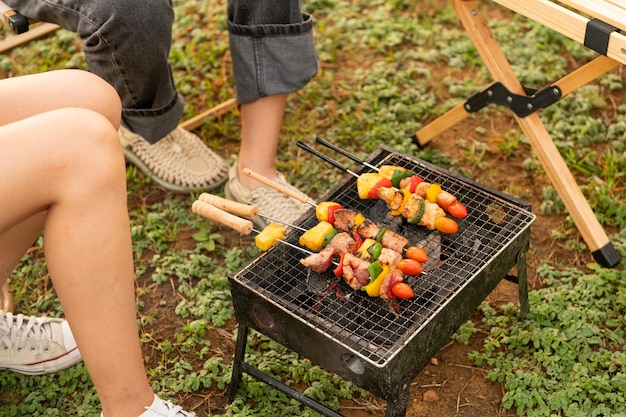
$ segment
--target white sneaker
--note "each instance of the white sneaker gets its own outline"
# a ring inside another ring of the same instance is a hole
[[[57,371],[71,367],[82,360],[81,356],[67,321],[63,319],[40,317],[31,317],[20,314],[16,315],[0,311],[0,369],[8,369],[25,375],[40,375]]]
[[[161,400],[155,393],[153,404],[148,407],[145,407],[146,411],[137,417],[195,417],[196,413],[184,411],[181,406],[177,406],[168,401]],[[104,415],[101,412],[101,417]]]
[[[225,160],[206,146],[199,137],[188,131],[179,127],[154,144],[150,144],[141,136],[124,127],[120,127],[118,133],[126,159],[138,167],[157,183],[165,188],[175,192],[185,193],[197,190],[203,190],[207,191],[221,186],[228,179],[228,165]]]

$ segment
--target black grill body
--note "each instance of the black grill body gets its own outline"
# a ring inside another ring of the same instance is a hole
[[[503,278],[511,279],[518,284],[522,316],[526,314],[528,307],[525,255],[529,247],[530,227],[535,218],[529,204],[382,145],[367,161],[374,165],[397,165],[411,170],[428,182],[440,184],[443,189],[455,195],[468,209],[468,217],[459,221],[459,231],[453,235],[443,235],[390,216],[382,200],[359,200],[354,176],[347,177],[319,201],[334,201],[363,214],[380,225],[386,225],[426,249],[432,261],[425,274],[407,280],[414,290],[415,298],[399,301],[395,309],[382,299],[368,297],[363,291],[355,291],[342,282],[335,283],[331,272],[319,275],[311,273],[298,261],[307,255],[290,246],[280,243],[258,257],[229,280],[239,330],[230,389],[231,401],[235,394],[243,371],[269,384],[326,416],[335,417],[340,415],[244,362],[244,356],[248,329],[253,328],[328,370],[387,401],[386,417],[404,417],[407,410],[410,383]],[[313,208],[299,219],[298,224],[308,229],[317,223]],[[297,246],[300,233],[292,229],[286,241]],[[516,276],[508,275],[515,268]]]

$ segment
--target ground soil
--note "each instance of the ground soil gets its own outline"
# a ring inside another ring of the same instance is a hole
[[[531,245],[527,257],[528,276],[530,291],[542,285],[536,274],[536,268],[547,262],[558,265],[585,269],[585,265],[593,259],[589,252],[577,253],[563,247],[564,242],[552,238],[552,231],[562,229],[566,221],[566,215],[543,215],[539,209],[543,198],[542,189],[550,183],[547,177],[526,171],[522,166],[523,162],[529,155],[506,156],[499,150],[498,143],[506,132],[518,127],[511,114],[498,109],[488,108],[454,126],[434,139],[427,146],[441,150],[457,161],[463,161],[462,166],[473,180],[502,191],[513,189],[533,206],[537,219],[531,229]],[[515,416],[515,411],[502,409],[501,402],[504,392],[502,385],[489,381],[485,368],[478,367],[466,358],[469,352],[481,349],[483,340],[487,335],[487,330],[481,327],[479,314],[475,313],[471,318],[481,330],[473,336],[468,345],[452,340],[442,348],[412,382],[407,417],[428,417],[459,416],[474,417],[497,416]],[[179,320],[172,312],[179,299],[172,288],[161,288],[151,301],[148,293],[142,297],[146,311],[160,317],[163,324],[161,331],[164,338],[175,328],[170,321]],[[227,403],[227,391],[213,388],[179,399],[187,408],[214,414],[222,414]],[[384,400],[371,396],[342,402],[340,413],[347,417],[384,416],[386,404]],[[232,336],[236,323],[233,319],[226,327],[212,331],[209,335],[215,355],[220,355],[228,363],[234,355],[234,345]],[[481,141],[489,147],[489,156],[478,165],[468,165],[458,146],[459,138]],[[517,285],[503,280],[487,298],[496,309],[511,303],[518,303]],[[626,102],[625,93],[619,92],[614,95],[613,107]],[[489,134],[477,136],[476,127],[486,128]],[[234,244],[241,244],[241,238],[233,234],[229,239]],[[148,199],[160,199],[159,195],[143,196]],[[573,239],[583,240],[575,231]]]
[[[441,150],[457,161],[467,161],[457,146],[459,138],[480,140],[490,148],[489,157],[476,166],[462,164],[469,177],[481,183],[502,191],[509,190],[513,181],[515,190],[533,205],[537,219],[531,230],[531,246],[527,256],[529,286],[531,290],[541,287],[536,271],[537,267],[546,262],[583,269],[593,259],[588,252],[577,254],[564,248],[562,242],[551,238],[551,231],[561,229],[565,221],[565,215],[542,215],[538,209],[542,200],[542,188],[550,183],[546,177],[529,173],[522,168],[523,161],[528,155],[521,154],[513,157],[503,156],[497,145],[503,134],[517,125],[511,115],[494,109],[486,109],[478,115],[470,117],[437,137],[426,146]],[[412,382],[407,417],[429,417],[458,416],[473,417],[498,416],[515,416],[515,412],[501,408],[501,400],[504,393],[502,385],[489,380],[485,369],[477,366],[467,359],[467,353],[481,349],[483,340],[488,333],[483,329],[472,337],[468,345],[452,340],[442,348]],[[173,286],[161,285],[158,291],[149,291],[141,296],[144,314],[154,314],[160,324],[152,327],[153,337],[166,339],[171,338],[180,319],[172,312],[180,299]],[[213,387],[189,396],[177,399],[188,409],[215,414],[222,414],[228,401],[226,391]],[[372,396],[343,402],[339,412],[347,417],[384,416],[386,402]],[[211,340],[212,354],[223,357],[225,362],[230,362],[234,353],[234,343],[232,337],[236,324],[234,318],[223,328],[211,330],[207,335]],[[518,301],[516,285],[503,280],[487,298],[496,308]],[[168,192],[154,188],[150,193],[130,200],[130,205],[144,205],[163,199]],[[241,238],[233,232],[228,238],[229,243],[238,245],[242,244]],[[489,134],[477,138],[475,133],[478,126],[488,129]],[[626,102],[623,92],[614,96],[615,103],[622,104]],[[152,358],[146,349],[146,363],[158,363],[158,358]],[[476,312],[471,318],[480,329],[480,315]],[[150,287],[149,277],[144,277],[140,287]],[[434,0],[428,3],[446,4],[443,0]],[[180,246],[185,245],[184,236]],[[190,246],[193,240],[188,236]]]
[[[523,160],[529,155],[506,157],[499,151],[497,144],[503,132],[515,127],[515,120],[506,113],[494,109],[487,110],[479,116],[471,117],[448,130],[427,145],[441,150],[459,161],[465,160],[456,145],[459,137],[472,138],[477,126],[487,126],[493,134],[490,140],[481,139],[490,148],[490,156],[478,166],[464,166],[470,177],[481,183],[499,190],[508,190],[514,180],[515,189],[534,207],[537,218],[531,229],[531,244],[527,257],[529,286],[530,290],[542,287],[535,270],[545,262],[584,269],[586,264],[594,259],[588,252],[576,253],[563,247],[563,242],[551,238],[552,231],[562,229],[566,220],[565,215],[543,215],[538,210],[542,200],[542,188],[550,183],[545,176],[527,173],[522,167]],[[470,317],[481,330],[473,336],[468,345],[452,340],[444,346],[412,382],[407,417],[433,417],[457,415],[471,417],[500,416],[515,416],[515,412],[501,408],[501,400],[504,393],[501,384],[492,382],[487,377],[486,369],[477,366],[466,358],[468,353],[482,348],[482,341],[487,335],[487,329],[482,328],[479,312]],[[166,338],[176,329],[172,323],[180,319],[172,312],[179,300],[175,291],[167,286],[160,286],[159,291],[149,291],[141,297],[145,307],[145,312],[161,318],[162,328],[155,327],[153,336]],[[179,400],[189,408],[217,414],[223,413],[227,400],[226,390],[212,388]],[[386,402],[373,396],[343,402],[340,412],[347,417],[384,416]],[[232,320],[226,327],[209,332],[213,354],[223,357],[226,362],[230,362],[234,352],[233,333],[237,322]],[[512,303],[518,303],[517,285],[503,279],[488,297],[488,301],[496,308]],[[141,204],[147,204],[149,200],[162,198],[158,190],[152,195],[143,196]],[[229,242],[235,245],[245,244],[237,234],[228,235]],[[616,100],[624,101],[624,97],[616,96]],[[583,240],[579,235],[573,239]],[[155,298],[150,300],[150,294],[154,294]],[[150,362],[151,358],[147,356],[145,361]]]

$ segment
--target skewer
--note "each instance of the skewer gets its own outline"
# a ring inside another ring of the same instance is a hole
[[[306,144],[300,141],[297,141],[297,146],[309,152],[339,169],[355,177],[355,178],[359,178],[360,175],[333,159],[323,154]]]
[[[289,196],[303,203],[307,203],[316,208],[317,203],[307,197],[304,197],[294,193],[290,190],[286,188],[266,177],[248,168],[244,168],[243,173],[258,181],[275,189],[280,192]]]
[[[338,162],[303,143],[298,140],[297,145],[303,149],[320,158],[343,171],[352,175],[359,179],[360,175],[352,171]],[[320,143],[340,153],[345,156],[366,166],[373,168],[376,172],[380,172],[380,169],[374,166],[342,149],[332,144],[320,137],[316,137],[316,140]],[[445,212],[449,213],[456,218],[463,218],[467,215],[467,211],[464,205],[460,211],[456,209],[455,213],[448,210],[452,204],[452,201],[444,207],[439,206],[443,208]],[[457,202],[456,197],[449,193],[446,193]],[[439,201],[432,201],[439,205]],[[424,181],[419,177],[421,181]],[[400,186],[396,187],[400,189]],[[459,202],[459,204],[463,204]],[[357,185],[358,187],[358,180]]]
[[[239,203],[237,202],[225,199],[219,196],[207,193],[202,193],[198,198],[198,200],[213,206],[228,213],[237,215],[253,221],[258,216],[263,217],[264,219],[303,231],[307,231],[304,228],[296,226],[258,212],[259,210],[257,206]]]
[[[379,168],[356,156],[338,147],[324,139],[319,136],[316,136],[316,141],[324,146],[337,152],[360,164],[373,170],[379,173],[380,169]]]
[[[192,205],[193,212],[215,222],[225,225],[245,235],[248,235],[253,232],[259,234],[262,232],[254,228],[251,220],[238,217],[227,211],[229,209],[239,213],[257,213],[259,209],[255,206],[250,206],[240,203],[230,201],[204,192]],[[282,243],[308,255],[313,255],[315,252],[309,250],[281,239],[276,239],[276,241]],[[305,231],[306,229],[281,222],[283,225]],[[225,209],[216,206],[209,202],[210,201],[222,205]],[[337,267],[340,262],[333,260],[332,264]],[[406,254],[406,247],[402,252]],[[419,275],[425,274],[422,271]],[[249,209],[251,207],[256,210]]]
[[[227,211],[213,205],[203,200],[210,200],[220,203],[221,198],[213,199],[206,196],[201,199],[196,200],[192,205],[192,211],[197,214],[208,219],[226,226],[247,236],[252,232],[259,234],[262,232],[254,228],[250,220],[240,218],[232,214]],[[276,241],[295,249],[308,255],[315,253],[298,245],[293,244],[282,239],[276,239]],[[240,211],[242,210],[235,205],[244,205],[240,203],[232,202],[230,202],[235,204],[226,204],[231,208]],[[307,230],[291,225],[286,225],[301,230]],[[333,261],[332,264],[338,266],[339,262]]]

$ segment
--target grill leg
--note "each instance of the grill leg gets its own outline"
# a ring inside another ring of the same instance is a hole
[[[231,377],[231,381],[229,389],[229,402],[233,401],[236,395],[241,378],[242,373],[248,334],[248,327],[240,323],[238,329],[238,333],[236,346]]]
[[[385,417],[405,417],[407,412],[410,387],[410,381],[400,384],[393,388],[392,394],[387,401],[387,404],[385,412]]]
[[[517,261],[517,281],[520,305],[520,319],[523,320],[528,312],[529,310],[528,291],[527,274],[526,251],[524,250],[518,254]]]

